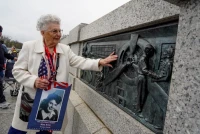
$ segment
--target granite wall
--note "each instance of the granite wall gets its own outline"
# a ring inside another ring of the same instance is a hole
[[[200,90],[199,92],[200,84],[200,37],[199,39],[200,31],[200,0],[132,0],[131,1],[123,5],[110,13],[87,25],[82,23],[70,31],[69,37],[66,44],[70,45],[72,49],[76,54],[81,55],[81,50],[85,41],[98,38],[120,33],[132,31],[154,25],[159,25],[162,23],[169,22],[173,20],[179,21],[175,54],[174,64],[169,97],[168,108],[165,122],[164,133],[169,134],[196,134],[200,133]],[[73,69],[69,72],[71,73],[69,80],[73,85],[73,90],[70,96],[70,99],[68,107],[68,116],[70,116],[69,122],[65,131],[66,134],[99,133],[105,134],[109,133],[120,134],[139,134],[154,133],[107,100],[100,95],[81,81],[79,80],[80,76],[80,73],[78,69]],[[96,120],[91,123],[97,123],[98,129],[94,130],[90,123],[90,118]],[[80,103],[75,103],[77,99]]]
[[[199,134],[200,132],[200,73],[200,16],[200,0],[191,0],[180,3],[180,12],[178,32],[176,46],[173,73],[171,84],[170,95],[169,93],[168,109],[165,124],[165,128],[164,133],[171,134]]]
[[[164,0],[168,2],[176,5],[179,6],[180,3],[184,1],[188,1],[186,0]]]
[[[97,38],[100,37],[104,37],[110,35],[127,31],[135,30],[141,28],[142,28],[156,24],[166,22],[171,20],[178,19],[179,9],[179,7],[162,0],[131,0],[131,1],[123,5],[112,12],[108,14],[86,26],[81,29],[80,34],[80,41]]]

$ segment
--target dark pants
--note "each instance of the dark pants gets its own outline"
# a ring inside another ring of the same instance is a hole
[[[27,132],[19,130],[16,129],[11,126],[9,130],[8,134],[26,134]],[[39,132],[35,133],[37,134],[53,134],[51,132],[45,131],[41,131]]]
[[[3,94],[3,80],[1,76],[0,77],[0,103],[7,101],[5,100],[5,96]]]

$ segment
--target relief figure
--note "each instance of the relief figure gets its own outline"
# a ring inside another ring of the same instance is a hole
[[[155,44],[151,44],[149,41],[137,34],[131,34],[130,40],[119,48],[116,52],[118,56],[118,60],[114,64],[112,69],[108,68],[103,68],[102,72],[98,72],[82,71],[81,77],[85,80],[91,85],[95,87],[96,90],[102,93],[123,107],[131,110],[138,119],[142,121],[150,124],[153,128],[161,130],[164,124],[164,117],[166,112],[166,108],[168,99],[168,94],[166,90],[162,85],[163,83],[168,82],[171,76],[173,56],[174,56],[174,50],[172,45],[167,44],[161,45],[161,51],[154,48]],[[106,45],[105,47],[100,45],[91,45],[85,44],[82,53],[85,57],[94,58],[99,55],[103,56],[106,54],[104,51],[109,48],[115,48],[114,45]],[[158,67],[154,72],[155,56],[160,57],[158,61]],[[158,50],[161,53],[157,53]],[[99,49],[103,49],[100,51]]]

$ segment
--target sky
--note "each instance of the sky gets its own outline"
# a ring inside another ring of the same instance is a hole
[[[63,29],[63,34],[67,35],[72,29],[81,23],[85,23],[89,24],[105,15],[126,3],[131,0],[0,0],[0,25],[3,26],[3,35],[8,36],[13,40],[18,40],[16,41],[23,42],[33,40],[41,38],[40,32],[36,30],[36,26],[37,22],[41,15],[52,14],[56,15],[61,18],[61,29]]]

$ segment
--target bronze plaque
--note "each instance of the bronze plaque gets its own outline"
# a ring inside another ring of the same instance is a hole
[[[118,56],[118,60],[112,63],[113,68],[104,67],[101,72],[87,71],[81,71],[81,80],[90,86],[99,93],[106,98],[150,129],[156,133],[162,133],[163,129],[167,106],[170,83],[172,73],[173,61],[177,32],[178,23],[170,23],[172,24],[161,25],[163,26],[154,27],[117,35],[99,39],[86,42],[85,43],[82,54],[84,57],[91,58],[104,58],[114,51]]]

